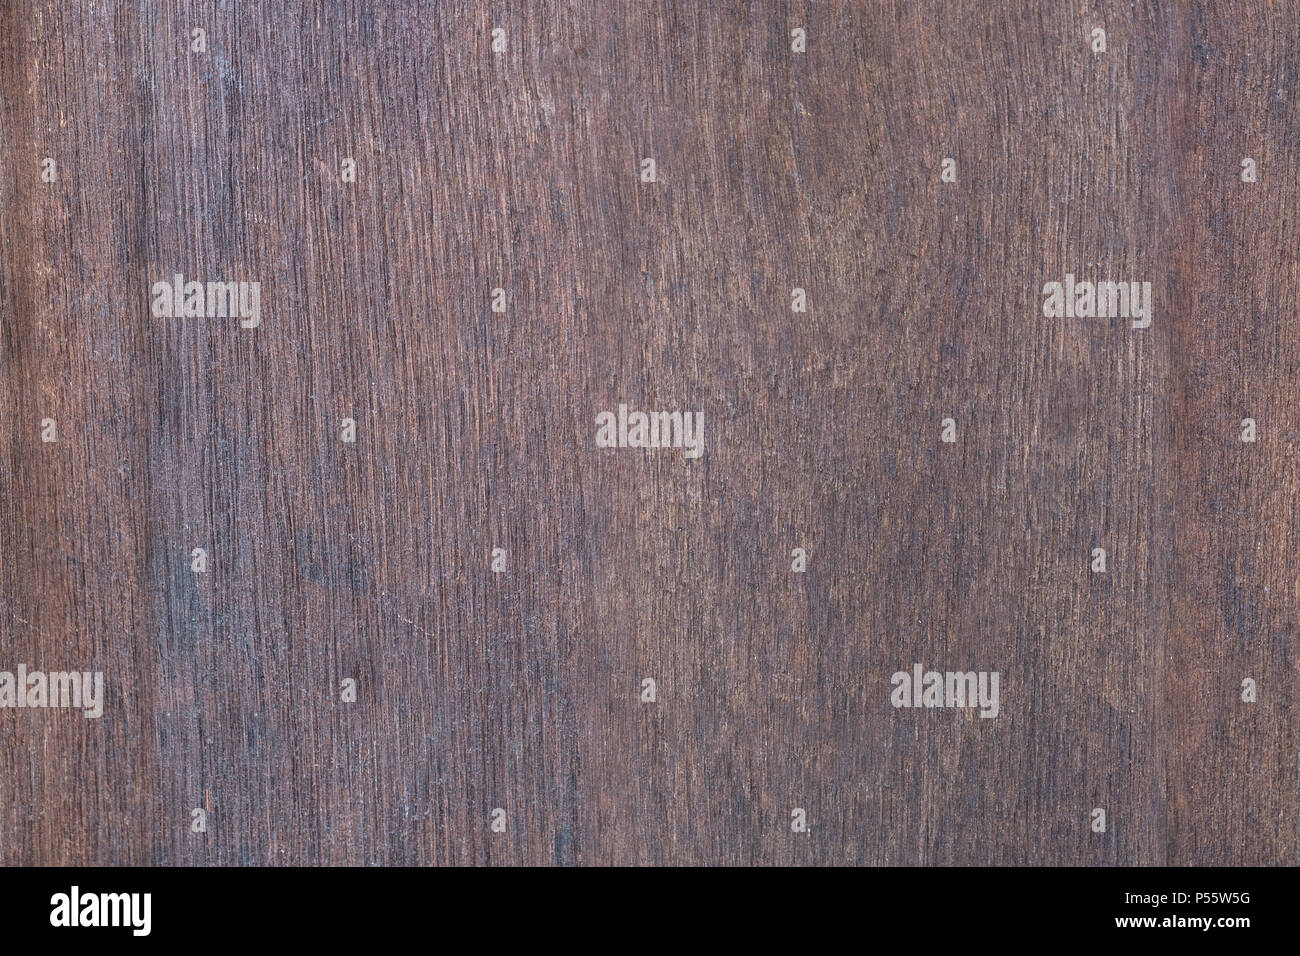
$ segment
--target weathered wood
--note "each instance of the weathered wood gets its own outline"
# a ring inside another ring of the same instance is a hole
[[[9,0],[0,7],[0,668],[103,671],[107,697],[99,720],[58,709],[0,709],[0,862],[52,864],[698,863],[1009,864],[1298,863],[1296,682],[1300,176],[1300,11],[1293,3],[528,3],[97,3]],[[706,454],[597,448],[595,416],[618,407],[704,412]],[[1000,673],[1000,713],[891,707],[891,675],[913,667]],[[1043,285],[1066,277],[1152,283],[1151,328],[1120,318],[1044,317]],[[152,315],[152,285],[175,276],[261,283],[260,321]],[[810,833],[791,832],[791,809],[806,809]],[[191,809],[207,810],[207,833],[191,833]],[[792,549],[807,549],[808,572],[792,573]],[[1258,182],[1241,182],[1241,158],[1257,162]]]

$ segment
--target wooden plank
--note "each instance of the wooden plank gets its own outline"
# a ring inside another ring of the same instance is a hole
[[[54,708],[0,708],[0,862],[50,864],[1295,864],[1300,853],[1296,712],[1297,268],[1300,20],[1293,3],[570,3],[256,2],[234,5],[13,0],[0,8],[0,491],[0,670],[103,672],[103,717]],[[703,413],[704,453],[597,447],[597,414],[630,410]],[[998,673],[998,710],[891,707],[892,675],[922,670]],[[154,284],[179,274],[203,282],[259,282],[259,325],[235,316],[157,317]],[[1044,285],[1074,280],[1151,283],[1151,319],[1044,315]]]

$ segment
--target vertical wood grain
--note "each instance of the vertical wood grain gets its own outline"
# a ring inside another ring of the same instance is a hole
[[[0,668],[103,670],[109,694],[102,720],[58,710],[0,710],[0,861],[9,864],[1296,864],[1298,856],[1296,493],[1300,11],[1290,2],[717,3],[101,2],[10,1],[0,8]],[[618,406],[705,411],[706,455],[595,448],[595,414]],[[262,326],[150,315],[150,284],[174,275],[262,282]],[[890,675],[912,667],[1001,673],[1001,715],[891,708]],[[1065,276],[1152,282],[1155,322],[1043,318],[1042,285]],[[811,834],[791,833],[791,808],[807,808]],[[1260,182],[1239,181],[1241,157],[1257,160]],[[209,551],[208,574],[189,571],[193,547]],[[489,573],[492,548],[508,549],[507,573]],[[1259,421],[1258,443],[1238,440],[1243,417]],[[193,807],[208,810],[208,833],[189,832]],[[638,181],[641,158],[656,158],[658,182]],[[657,680],[658,703],[639,703],[642,678]],[[358,421],[356,445],[338,440],[341,419]],[[40,182],[42,157],[58,160],[58,182]],[[1240,701],[1243,677],[1259,682],[1259,703]],[[59,442],[40,442],[44,417],[58,419]],[[807,574],[790,573],[794,547],[810,554]],[[189,51],[191,28],[207,30],[207,53]],[[1094,547],[1107,548],[1107,573],[1088,570]],[[1088,829],[1091,808],[1107,809],[1106,833]],[[490,311],[492,288],[508,290],[506,314]],[[795,26],[808,30],[807,53],[789,50]],[[944,157],[957,160],[957,183],[939,181]],[[360,700],[342,704],[338,684],[351,677]],[[790,311],[794,286],[807,290],[808,312]],[[1089,49],[1093,27],[1107,30],[1107,53]],[[949,416],[960,440],[938,441]]]

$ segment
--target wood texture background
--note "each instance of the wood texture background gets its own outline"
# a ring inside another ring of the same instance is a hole
[[[1300,226],[1300,5],[1282,2],[450,2],[2,2],[0,10],[0,668],[103,670],[109,698],[101,721],[65,711],[0,710],[0,862],[52,864],[1108,864],[1291,863],[1300,859],[1297,681]],[[594,417],[617,404],[706,412],[706,455],[596,449]],[[149,285],[173,275],[262,282],[262,327],[246,332],[232,319],[153,319]],[[1001,715],[891,708],[889,675],[912,666],[1001,672]],[[1154,323],[1043,318],[1041,288],[1065,275],[1153,282]],[[507,574],[488,573],[491,548],[509,549]],[[811,833],[791,833],[792,807],[807,808]],[[1108,548],[1108,573],[1089,572],[1091,548]],[[809,573],[791,574],[791,548],[809,550]],[[190,833],[190,808],[208,809],[208,833]],[[191,548],[209,550],[209,573],[190,572]],[[644,676],[658,680],[658,704],[638,702]],[[355,446],[337,440],[344,417],[360,423]],[[1243,416],[1259,421],[1257,444],[1238,440]],[[1259,681],[1259,703],[1240,702],[1242,677]],[[807,288],[809,312],[791,313],[791,287]],[[1260,182],[1240,182],[1241,157],[1257,160]],[[338,702],[344,677],[360,684],[357,704]],[[187,49],[192,27],[207,30],[207,54]],[[958,421],[957,444],[938,441],[943,417]],[[491,808],[507,809],[507,833],[489,832]],[[958,183],[939,183],[945,156],[958,160]],[[508,53],[491,53],[492,27],[508,30]],[[358,182],[339,182],[342,158],[358,160]],[[489,310],[494,286],[510,294],[505,316]],[[807,29],[807,53],[790,52],[789,30]],[[39,181],[44,156],[59,161],[58,182]],[[59,421],[59,442],[40,442],[44,417]],[[1107,809],[1105,834],[1088,829],[1092,807]],[[1107,30],[1107,53],[1088,47],[1095,26]],[[648,155],[660,181],[637,180]]]

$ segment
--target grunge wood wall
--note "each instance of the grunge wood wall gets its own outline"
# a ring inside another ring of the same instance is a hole
[[[1300,5],[1284,2],[451,2],[5,2],[0,5],[0,670],[103,672],[103,717],[55,708],[0,708],[0,861],[9,864],[1244,864],[1300,861],[1297,664],[1300,444]],[[619,407],[703,412],[706,453],[596,447],[596,415]],[[891,676],[914,667],[1000,674],[1000,710],[893,707]],[[153,315],[153,284],[185,279],[261,283],[260,321]],[[1075,280],[1151,282],[1151,327],[1120,317],[1045,316],[1045,284]]]

